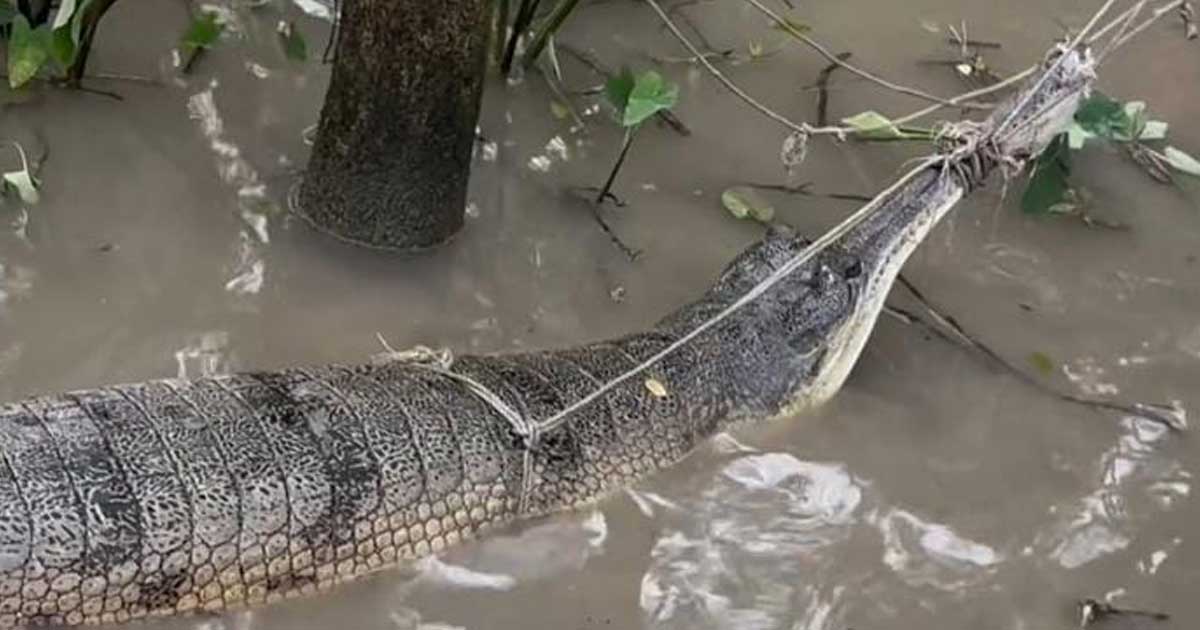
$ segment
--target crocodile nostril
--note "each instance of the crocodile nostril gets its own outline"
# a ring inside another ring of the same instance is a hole
[[[863,271],[862,262],[857,260],[843,271],[844,278],[849,279],[853,279],[862,275]]]

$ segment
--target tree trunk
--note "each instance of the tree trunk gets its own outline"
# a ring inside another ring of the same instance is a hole
[[[343,0],[334,66],[310,162],[299,192],[297,212],[319,229],[341,239],[366,246],[405,251],[420,250],[440,244],[457,232],[463,223],[471,156],[480,104],[489,34],[491,0]]]

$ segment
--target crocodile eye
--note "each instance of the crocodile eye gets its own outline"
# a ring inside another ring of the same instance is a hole
[[[861,261],[856,260],[842,272],[845,279],[853,279],[861,276],[863,272],[863,267]]]

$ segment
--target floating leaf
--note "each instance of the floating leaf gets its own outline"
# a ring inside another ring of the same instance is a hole
[[[1169,146],[1164,151],[1164,155],[1172,167],[1184,173],[1195,176],[1200,177],[1200,161],[1188,154],[1174,147]]]
[[[9,83],[12,88],[18,88],[36,76],[38,72],[50,57],[51,43],[51,35],[48,25],[43,25],[33,30],[24,15],[17,15],[13,20],[8,49],[8,65]]]
[[[308,58],[308,54],[306,42],[301,33],[297,31],[293,22],[288,22],[280,21],[277,29],[282,47],[286,57],[291,60],[299,62],[305,62]]]
[[[191,52],[201,49],[208,49],[217,41],[224,29],[224,24],[220,23],[216,12],[204,12],[193,20],[182,38],[181,44],[186,51]]]
[[[678,86],[669,83],[657,72],[650,70],[636,76],[635,82],[623,110],[622,124],[627,127],[634,127],[660,111],[672,109],[678,100]]]
[[[1045,353],[1041,352],[1034,352],[1029,355],[1029,360],[1033,367],[1045,376],[1052,374],[1056,366],[1055,361]]]
[[[22,146],[14,142],[9,144],[18,152],[21,163],[20,169],[3,173],[2,180],[6,188],[13,188],[25,203],[32,205],[38,203],[39,195],[36,182],[30,173],[28,159]]]
[[[1044,214],[1066,201],[1070,187],[1067,181],[1070,172],[1068,136],[1064,133],[1055,137],[1043,152],[1033,163],[1033,173],[1021,201],[1022,209],[1029,214]]]
[[[560,102],[553,99],[550,103],[550,109],[553,116],[557,119],[561,120],[565,119],[570,115],[570,111],[568,107]]]
[[[5,184],[15,189],[21,199],[26,203],[32,205],[38,203],[40,198],[36,184],[28,170],[23,170],[4,172],[3,177]]]
[[[772,220],[775,212],[772,206],[761,199],[750,190],[739,188],[731,188],[724,191],[721,198],[723,205],[730,214],[739,219],[752,219],[764,223]]]
[[[666,398],[669,394],[667,388],[662,382],[652,377],[648,377],[644,382],[646,388],[655,398]]]

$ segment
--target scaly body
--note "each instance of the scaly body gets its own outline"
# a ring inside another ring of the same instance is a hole
[[[191,381],[166,380],[35,398],[0,407],[0,626],[118,622],[145,616],[220,610],[322,591],[364,574],[442,550],[498,524],[580,506],[680,460],[700,441],[733,423],[781,417],[821,403],[837,391],[860,353],[899,267],[942,215],[995,163],[967,154],[959,161],[921,169],[890,194],[874,215],[756,299],[636,377],[615,387],[532,442],[461,380],[403,362],[218,376]],[[741,254],[702,298],[681,308],[646,332],[566,350],[458,358],[450,370],[488,389],[524,419],[543,419],[574,403],[707,321],[801,251],[806,242],[781,228]],[[1035,122],[1060,100],[1072,109],[1090,78],[1090,62],[1081,56],[1064,67],[1015,119]],[[1008,155],[1029,155],[1049,137],[1045,130],[993,139]]]

